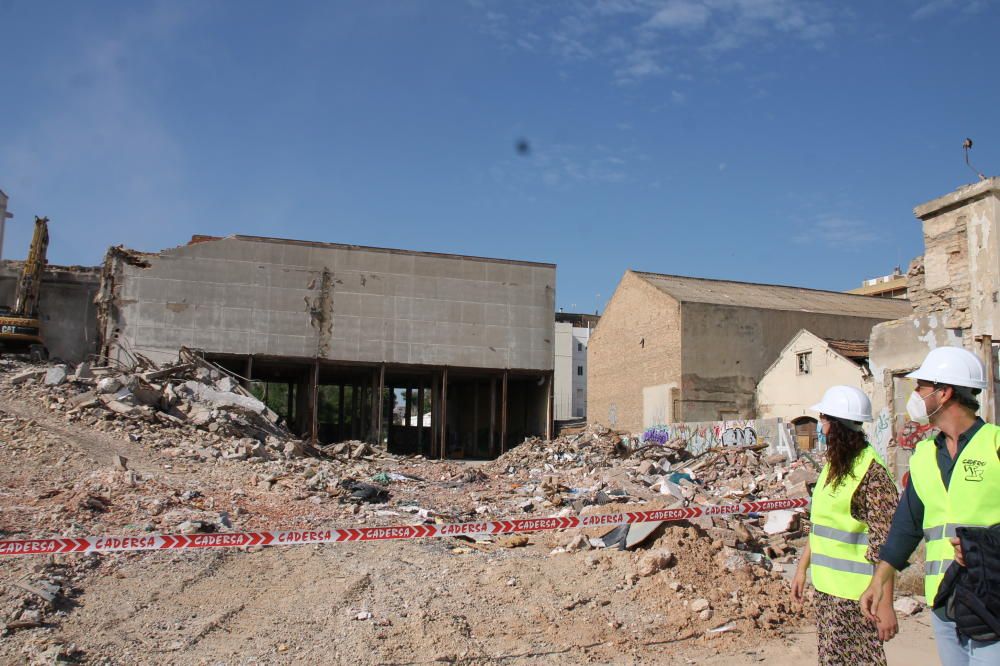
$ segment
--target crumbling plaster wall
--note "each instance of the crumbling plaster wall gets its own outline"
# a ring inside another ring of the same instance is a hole
[[[117,332],[123,346],[158,360],[175,357],[178,347],[187,346],[217,353],[479,368],[553,370],[555,267],[551,265],[244,237],[231,237],[196,243],[143,257],[146,267],[116,261],[108,334]]]
[[[940,346],[963,346],[981,357],[990,352],[996,360],[996,344],[988,352],[981,336],[997,337],[1000,320],[997,301],[1000,282],[1000,241],[996,228],[1000,210],[1000,179],[994,178],[965,187],[915,208],[914,215],[922,221],[925,253],[912,261],[908,273],[908,292],[915,311],[911,317],[878,325],[873,330],[870,345],[870,365],[874,381],[872,400],[876,419],[873,430],[873,443],[895,467],[897,478],[901,479],[907,470],[912,447],[927,431],[910,421],[905,412],[905,403],[914,384],[903,376],[918,367],[929,351]],[[988,420],[996,420],[996,414],[981,413]]]

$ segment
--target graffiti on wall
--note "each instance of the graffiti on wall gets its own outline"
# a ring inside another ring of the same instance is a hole
[[[891,417],[887,408],[883,408],[879,413],[871,426],[871,432],[869,441],[883,459],[887,459],[888,451],[892,437]]]
[[[913,421],[905,421],[897,433],[896,441],[899,447],[904,449],[913,450],[920,441],[933,437],[937,434],[937,430],[930,424],[923,425]]]
[[[641,438],[642,443],[664,445],[669,442],[680,441],[684,442],[685,448],[696,455],[711,448],[722,447],[738,447],[749,446],[759,443],[767,443],[770,452],[782,453],[794,458],[795,454],[791,426],[778,419],[765,419],[691,423],[682,423],[658,425],[646,429]]]

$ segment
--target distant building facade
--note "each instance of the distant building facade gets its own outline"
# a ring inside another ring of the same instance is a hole
[[[907,299],[907,291],[908,279],[907,275],[902,273],[897,266],[892,274],[864,281],[861,287],[849,291],[846,293],[882,298]]]
[[[555,316],[554,411],[556,421],[587,417],[587,358],[591,332],[600,319],[599,315],[557,312]]]
[[[589,342],[587,420],[623,430],[637,431],[665,423],[751,419],[756,415],[757,384],[794,335],[804,328],[821,337],[840,340],[867,340],[874,325],[911,313],[908,301],[870,298],[856,295],[783,286],[755,284],[626,271]]]
[[[803,328],[792,338],[775,361],[765,372],[757,387],[757,415],[759,419],[780,418],[794,425],[799,449],[813,449],[816,441],[815,429],[817,414],[811,411],[811,406],[819,403],[825,391],[832,385],[847,385],[870,390],[870,372],[867,366],[868,342],[825,339]]]

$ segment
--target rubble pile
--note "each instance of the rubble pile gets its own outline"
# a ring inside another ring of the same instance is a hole
[[[305,456],[305,445],[283,425],[279,416],[246,390],[228,372],[183,349],[177,362],[160,366],[147,362],[131,370],[92,366],[85,362],[74,368],[68,365],[55,365],[45,368],[25,365],[5,374],[5,381],[0,386],[0,394],[23,400],[25,393],[36,393],[51,411],[63,413],[69,421],[82,422],[99,430],[118,430],[137,442],[149,437],[154,445],[172,446],[169,433],[188,438],[197,432],[192,453],[203,458],[220,458],[243,460],[289,459]]]
[[[27,456],[48,461],[17,488],[18,510],[6,512],[3,532],[13,535],[56,533],[64,535],[221,532],[259,528],[469,522],[535,515],[584,516],[635,508],[645,510],[807,496],[818,476],[818,462],[769,454],[766,444],[721,447],[694,454],[684,441],[645,441],[592,423],[548,441],[531,437],[490,463],[460,463],[394,455],[360,440],[313,447],[292,436],[274,413],[240,386],[236,378],[189,353],[171,365],[142,365],[133,370],[61,366],[37,367],[6,361],[0,373],[0,400],[39,402],[39,420],[64,419],[69,430],[110,432],[135,444],[93,469],[81,452],[60,451],[59,428],[0,412],[0,428],[11,460]],[[498,536],[471,535],[445,539],[450,555],[498,558],[565,558],[576,569],[614,572],[615,585],[601,603],[624,599],[657,609],[674,629],[696,635],[748,635],[770,632],[802,619],[804,611],[787,603],[787,583],[808,533],[806,514],[799,510],[734,516],[703,516],[687,521],[587,527],[568,531]],[[1,617],[12,633],[56,623],[62,610],[33,592],[20,587]],[[80,584],[65,571],[68,561],[86,577],[91,557],[53,559],[24,582],[34,588],[71,598]],[[126,567],[132,555],[103,559]]]

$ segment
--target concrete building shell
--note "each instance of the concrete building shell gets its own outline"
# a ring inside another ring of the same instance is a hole
[[[358,438],[384,443],[393,451],[441,456],[492,457],[529,435],[546,435],[551,428],[555,279],[555,265],[548,264],[245,236],[194,239],[188,245],[149,255],[113,248],[107,256],[99,301],[102,352],[116,361],[128,363],[137,352],[155,361],[174,359],[180,347],[194,348],[247,378],[281,390],[288,405],[287,419],[298,432],[322,442]],[[392,422],[392,395],[406,402],[406,416],[398,426]],[[337,406],[325,423],[320,415],[332,411],[321,403],[331,391]],[[421,423],[426,409],[432,412],[432,427],[409,425]]]

